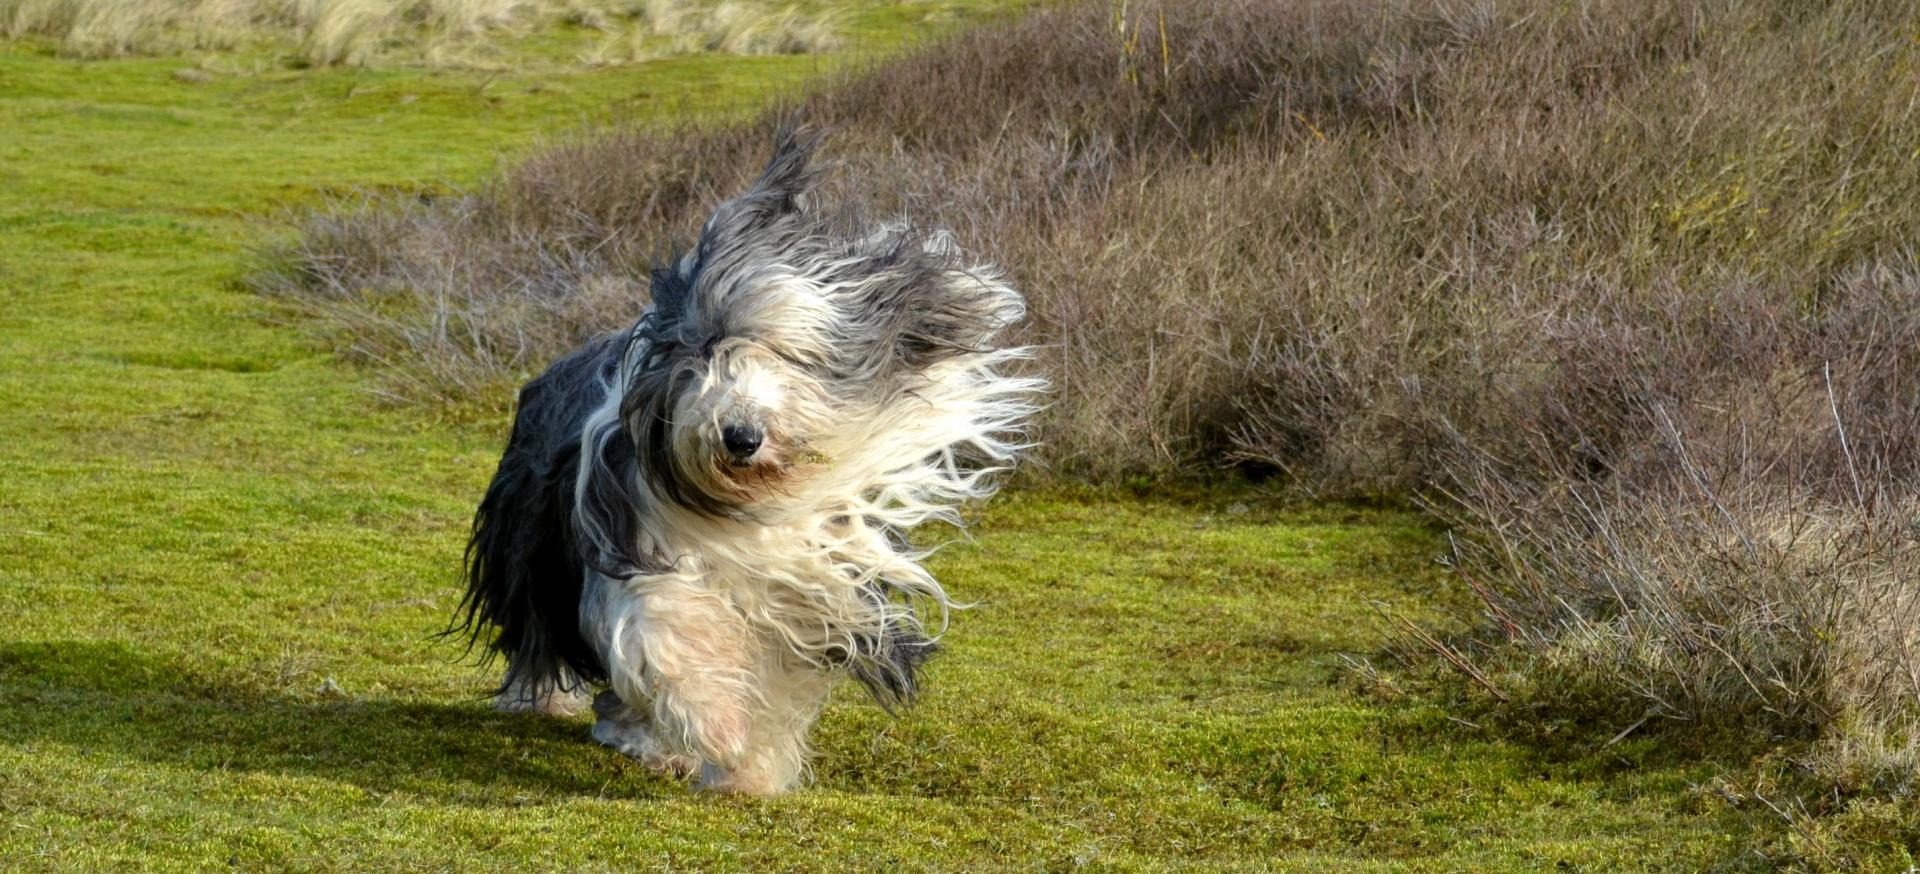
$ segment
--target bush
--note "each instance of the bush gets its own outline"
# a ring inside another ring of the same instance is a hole
[[[1615,0],[1579,4],[1211,1],[1191,4],[1082,4],[1053,8],[846,75],[746,124],[625,130],[552,147],[472,195],[422,205],[377,201],[314,216],[262,283],[309,314],[355,356],[382,364],[396,397],[499,409],[513,384],[585,334],[631,318],[642,304],[644,267],[758,165],[774,126],[796,114],[833,131],[838,186],[889,209],[941,222],[1009,267],[1034,304],[1027,332],[1058,392],[1038,431],[1055,475],[1105,478],[1231,468],[1280,473],[1316,493],[1414,495],[1462,533],[1460,563],[1488,609],[1488,659],[1514,659],[1542,688],[1606,689],[1630,715],[1739,724],[1899,762],[1920,701],[1920,657],[1913,653],[1915,473],[1920,467],[1920,273],[1910,248],[1919,228],[1920,12],[1907,2]]]

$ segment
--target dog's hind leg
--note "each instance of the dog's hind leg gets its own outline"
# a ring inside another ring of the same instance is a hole
[[[531,712],[554,716],[570,716],[580,712],[587,705],[587,695],[580,683],[569,673],[565,672],[558,682],[525,679],[527,672],[509,670],[508,677],[521,677],[510,681],[495,698],[495,709],[505,712]]]

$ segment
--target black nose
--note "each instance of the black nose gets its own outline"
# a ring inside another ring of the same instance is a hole
[[[728,425],[723,427],[721,435],[726,449],[735,458],[744,459],[756,452],[763,442],[763,434],[759,429],[748,425]]]

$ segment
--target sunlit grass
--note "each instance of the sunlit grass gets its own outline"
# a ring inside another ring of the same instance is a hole
[[[895,721],[849,693],[823,719],[816,782],[775,801],[702,798],[586,741],[584,722],[493,714],[482,699],[491,677],[428,638],[450,614],[467,515],[495,460],[503,422],[453,426],[386,405],[365,389],[375,382],[309,344],[241,284],[257,241],[282,232],[277,211],[358,187],[431,194],[475,183],[506,155],[610,113],[657,118],[695,100],[702,112],[734,112],[816,70],[808,59],[685,57],[629,69],[502,74],[352,69],[250,72],[261,55],[227,55],[210,80],[175,77],[175,58],[72,62],[33,42],[0,52],[0,555],[0,870],[60,870],[899,869],[1538,870],[1698,870],[1722,861],[1767,867],[1744,850],[1780,839],[1784,828],[1706,792],[1717,772],[1683,745],[1634,737],[1603,747],[1618,726],[1567,727],[1557,739],[1515,739],[1458,717],[1447,702],[1354,683],[1339,654],[1385,660],[1373,602],[1422,620],[1445,621],[1465,600],[1433,562],[1443,540],[1413,515],[1387,510],[1288,507],[1249,493],[1011,493],[983,513],[972,541],[941,551],[934,566],[956,595],[977,605],[957,617],[923,707]]]

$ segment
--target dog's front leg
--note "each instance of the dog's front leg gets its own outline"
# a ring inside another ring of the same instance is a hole
[[[663,744],[725,769],[737,766],[746,752],[760,695],[754,671],[756,654],[748,627],[725,596],[706,589],[696,581],[676,577],[650,580],[638,584],[631,624],[619,635],[620,660],[628,664],[612,672],[614,691],[629,704],[651,701],[653,729]]]
[[[709,765],[703,769],[702,787],[719,791],[758,795],[771,795],[783,792],[799,782],[805,771],[810,752],[806,736],[825,702],[831,675],[817,666],[797,662],[777,647],[769,647],[763,654],[761,670],[763,702],[755,717],[746,753],[734,768]]]

